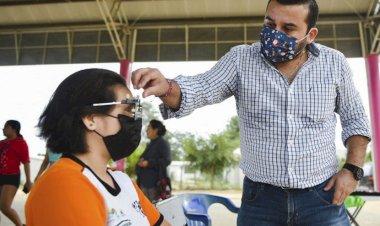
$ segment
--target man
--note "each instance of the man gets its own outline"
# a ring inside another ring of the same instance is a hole
[[[175,80],[168,80],[156,69],[145,68],[137,70],[133,73],[132,82],[136,88],[144,88],[143,97],[151,95],[159,96],[165,104],[160,107],[165,118],[189,115],[195,109],[206,105],[220,102],[231,96],[235,97],[240,120],[241,148],[242,153],[240,166],[246,176],[243,189],[242,202],[238,217],[238,226],[257,225],[309,225],[349,225],[343,201],[355,188],[360,179],[367,146],[370,139],[368,120],[358,94],[353,85],[352,74],[344,55],[333,49],[314,43],[319,30],[315,27],[318,15],[318,7],[315,0],[269,0],[259,43],[255,43],[250,46],[238,46],[231,49],[210,71],[191,77],[178,76]],[[339,114],[343,128],[342,139],[347,148],[347,159],[344,168],[338,171],[338,161],[336,157],[335,138],[336,114]]]

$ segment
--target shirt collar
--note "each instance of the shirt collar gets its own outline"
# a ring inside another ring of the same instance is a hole
[[[309,44],[308,44],[306,48],[307,48],[307,49],[313,56],[318,57],[320,53],[320,51],[317,47],[314,42]]]

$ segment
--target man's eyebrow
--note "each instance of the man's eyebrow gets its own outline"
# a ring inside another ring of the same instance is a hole
[[[296,24],[292,23],[285,23],[285,26],[287,26],[290,27],[288,26],[293,27],[298,27]]]
[[[269,16],[265,16],[265,19],[269,20],[273,22],[274,22],[274,19]]]
[[[285,26],[292,27],[298,27],[296,24],[292,23],[285,23]],[[270,22],[275,22],[275,20],[269,16],[265,16],[265,19],[272,21]]]

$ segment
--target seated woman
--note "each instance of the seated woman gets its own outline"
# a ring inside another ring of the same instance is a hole
[[[129,156],[138,147],[141,136],[141,108],[139,100],[132,97],[123,77],[111,71],[99,69],[88,69],[74,73],[63,81],[58,87],[39,120],[40,135],[47,140],[47,147],[57,153],[64,154],[53,166],[38,179],[29,196],[25,207],[26,224],[30,226],[48,226],[87,225],[91,226],[136,225],[160,225],[165,226],[169,224],[125,173],[107,170],[107,164],[111,158],[115,161]]]

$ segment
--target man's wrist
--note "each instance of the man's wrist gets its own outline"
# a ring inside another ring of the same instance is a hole
[[[356,165],[349,163],[345,163],[343,167],[343,169],[345,169],[349,170],[352,174],[354,178],[354,179],[358,181],[362,179],[364,172],[362,168]]]
[[[161,97],[168,97],[171,93],[173,89],[173,80],[169,79],[167,79],[167,82],[169,86],[165,94],[160,96]]]

